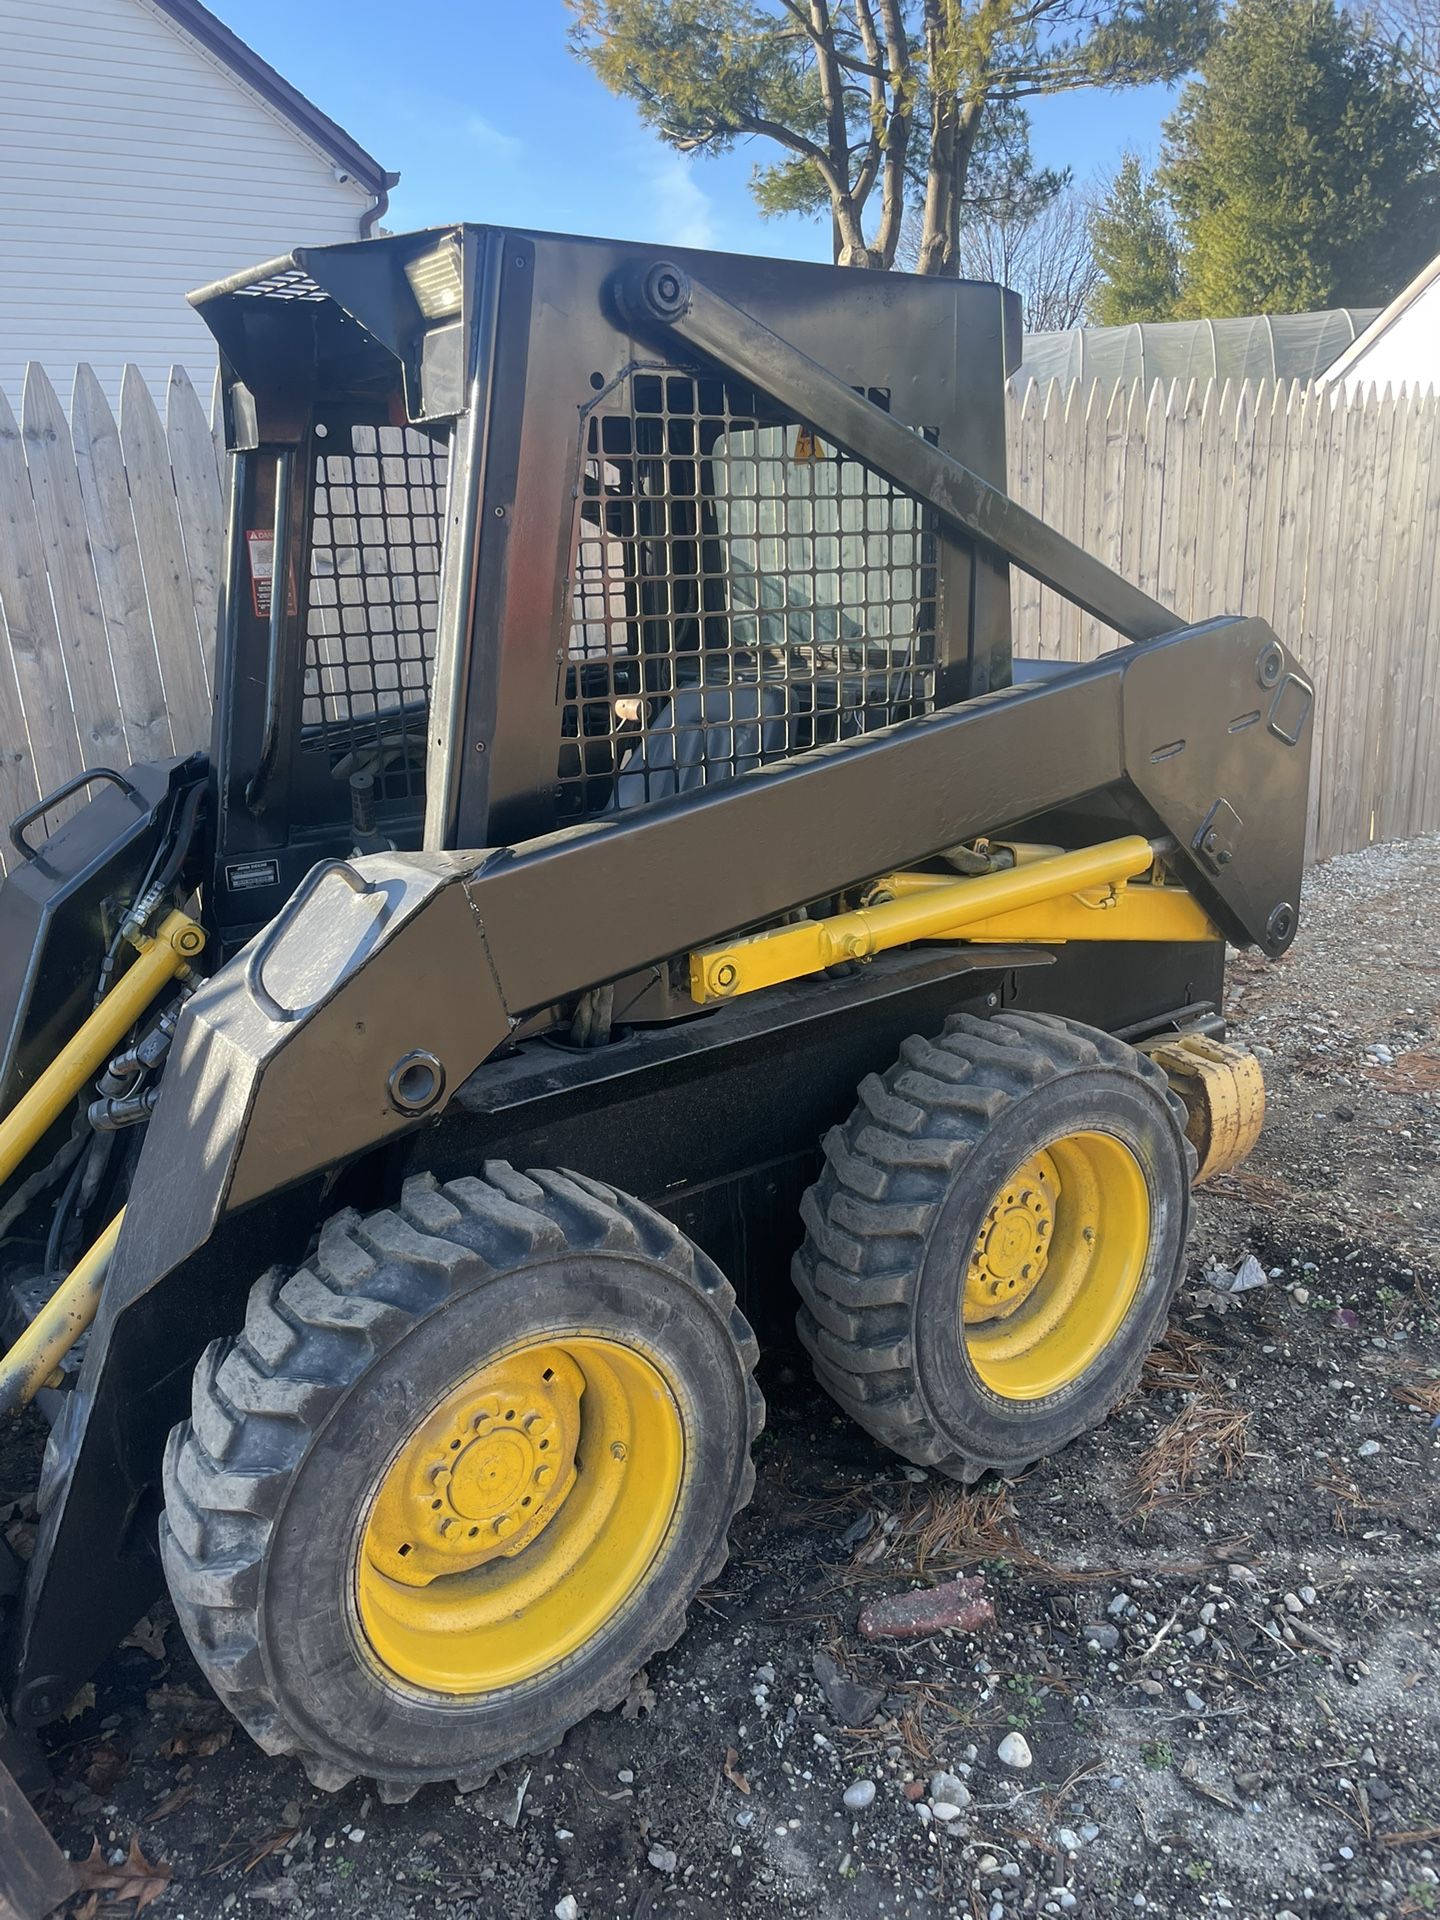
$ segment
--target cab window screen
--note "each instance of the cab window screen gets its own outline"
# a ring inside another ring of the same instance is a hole
[[[423,795],[427,711],[436,633],[448,449],[447,440],[416,428],[335,420],[316,424],[305,613],[305,667],[302,694],[302,751],[324,756],[338,784],[356,772],[372,773],[381,802],[403,802]]]
[[[682,374],[634,374],[586,423],[572,552],[571,611],[558,775],[562,818],[639,804],[932,709],[935,697],[935,550],[925,510],[879,475],[847,458],[734,382]]]

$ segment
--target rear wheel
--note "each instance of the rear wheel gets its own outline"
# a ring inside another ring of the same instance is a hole
[[[196,1370],[193,1419],[170,1437],[161,1549],[186,1638],[218,1692],[266,1750],[296,1753],[322,1786],[365,1773],[397,1797],[430,1779],[477,1779],[501,1762],[546,1748],[593,1709],[616,1704],[644,1659],[679,1636],[692,1595],[723,1566],[729,1522],[754,1487],[749,1448],[764,1417],[752,1376],[756,1346],[724,1277],[682,1234],[643,1205],[587,1179],[490,1165],[483,1180],[410,1180],[397,1209],[327,1222],[315,1258],[291,1278],[270,1274],[254,1289],[244,1334],[210,1349]]]
[[[1003,1014],[988,1022],[957,1015],[937,1040],[912,1038],[887,1076],[866,1080],[855,1115],[825,1140],[826,1167],[803,1203],[807,1233],[793,1270],[803,1302],[798,1327],[823,1385],[874,1436],[907,1458],[967,1481],[989,1468],[1015,1471],[1097,1423],[1133,1383],[1169,1309],[1183,1266],[1193,1152],[1183,1135],[1184,1112],[1159,1067],[1105,1033],[1051,1016]]]

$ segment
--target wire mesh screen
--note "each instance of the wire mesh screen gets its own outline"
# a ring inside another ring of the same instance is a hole
[[[562,818],[637,805],[930,710],[935,700],[935,551],[928,515],[911,498],[733,381],[672,373],[636,373],[587,419],[572,550],[570,627],[558,775]]]
[[[403,801],[423,794],[426,725],[437,618],[448,443],[415,428],[349,423],[317,426],[306,608],[305,670],[302,697],[302,743],[307,750],[326,753],[337,781],[359,771],[374,775],[377,800]]]

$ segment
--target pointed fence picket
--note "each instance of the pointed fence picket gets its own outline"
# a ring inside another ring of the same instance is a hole
[[[1009,401],[1009,469],[1016,498],[1190,620],[1247,611],[1269,619],[1309,671],[1317,690],[1308,854],[1319,859],[1380,839],[1440,830],[1440,397],[1371,391],[1335,398],[1326,389],[1256,381],[1206,387],[1182,381],[1142,387],[1033,384]],[[85,766],[125,764],[203,745],[208,740],[227,479],[221,448],[218,384],[206,406],[183,368],[171,370],[162,412],[136,368],[126,369],[117,418],[89,367],[79,368],[67,410],[40,366],[29,367],[16,412],[0,392],[0,825]],[[1011,589],[1016,653],[1052,659],[1086,660],[1115,640],[1097,621],[1015,571]]]

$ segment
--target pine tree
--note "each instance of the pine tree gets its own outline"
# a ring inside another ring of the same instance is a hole
[[[1181,314],[1212,317],[1384,303],[1435,251],[1440,192],[1435,135],[1426,125],[1423,97],[1384,47],[1366,38],[1330,0],[1234,0],[1224,24],[1167,126],[1161,182],[1173,209],[1181,245]]]
[[[1089,303],[1089,316],[1094,324],[1110,325],[1171,319],[1175,313],[1180,287],[1179,254],[1169,213],[1158,181],[1134,153],[1126,153],[1114,179],[1091,217],[1091,240],[1101,280]]]

